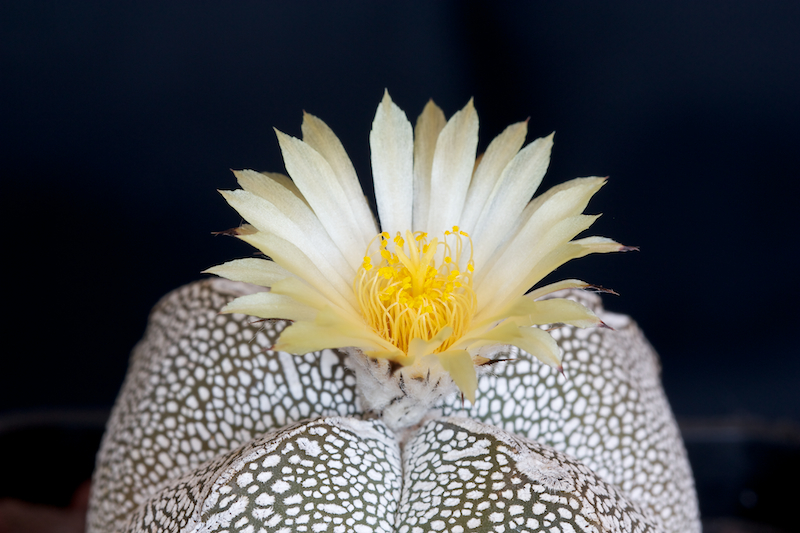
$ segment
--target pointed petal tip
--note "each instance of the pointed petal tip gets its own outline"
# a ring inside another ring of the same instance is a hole
[[[279,141],[279,143],[284,139],[289,139],[293,138],[293,137],[283,132],[276,128],[272,128],[275,133]]]
[[[583,290],[586,290],[619,296],[619,293],[618,293],[612,289],[606,288],[602,286],[598,285],[590,284],[587,283],[585,287],[582,287]]]
[[[640,247],[638,246],[632,246],[620,245],[619,249],[616,251],[623,252],[636,251],[640,251]]]
[[[230,229],[219,231],[214,231],[210,232],[211,234],[212,235],[217,236],[219,235],[232,236],[234,237],[240,234],[238,231],[239,228],[230,228]]]

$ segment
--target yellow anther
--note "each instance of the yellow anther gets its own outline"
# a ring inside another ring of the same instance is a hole
[[[453,327],[453,334],[435,351],[443,352],[468,331],[472,317],[478,308],[472,285],[472,243],[470,238],[456,226],[450,230],[444,232],[446,238],[428,240],[426,232],[406,232],[390,238],[386,231],[379,234],[380,247],[374,248],[364,259],[363,266],[354,282],[354,288],[362,313],[373,331],[407,354],[409,343],[415,338],[430,340],[446,326]],[[466,263],[466,269],[462,274],[457,267]],[[372,268],[372,258],[376,259],[376,268]],[[390,241],[394,247],[389,251]]]

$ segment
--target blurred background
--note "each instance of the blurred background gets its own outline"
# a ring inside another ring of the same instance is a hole
[[[413,122],[431,97],[451,116],[473,96],[481,121],[480,150],[508,124],[530,117],[530,139],[556,132],[552,162],[542,189],[577,176],[611,176],[587,211],[604,214],[592,231],[641,248],[641,252],[581,259],[558,270],[558,277],[576,276],[618,291],[620,297],[603,297],[607,308],[634,316],[661,356],[665,389],[682,428],[697,479],[706,531],[790,531],[791,494],[779,481],[800,475],[800,360],[796,334],[800,322],[796,214],[800,189],[800,3],[725,0],[653,2],[305,2],[28,2],[0,4],[0,164],[5,240],[4,266],[9,310],[3,329],[7,342],[0,369],[0,532],[19,514],[46,504],[77,516],[104,422],[123,379],[130,350],[143,333],[149,309],[169,290],[199,278],[204,268],[252,253],[243,243],[210,234],[241,223],[215,190],[237,187],[229,168],[284,171],[272,126],[299,137],[302,110],[318,115],[338,134],[371,195],[368,137],[373,114],[385,88]]]

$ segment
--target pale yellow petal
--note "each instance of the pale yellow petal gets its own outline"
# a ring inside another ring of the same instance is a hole
[[[296,354],[302,354],[329,348],[358,347],[365,351],[394,352],[400,356],[404,355],[389,343],[378,336],[373,332],[362,322],[352,321],[330,309],[325,309],[318,312],[313,322],[297,322],[282,332],[275,349]]]
[[[276,131],[277,136],[283,155],[286,169],[330,237],[354,271],[359,268],[368,242],[363,233],[364,227],[348,207],[348,197],[332,168],[325,158],[303,141]]]
[[[431,354],[446,340],[452,335],[453,328],[449,326],[446,326],[433,337],[427,341],[419,338],[415,338],[410,341],[407,354],[412,361],[429,354]]]
[[[491,253],[489,257],[483,251],[480,264],[476,261],[476,285],[480,285],[483,278],[488,276],[498,263],[505,262],[513,255],[525,254],[527,250],[533,249],[538,256],[543,251],[540,242],[553,226],[566,218],[577,215],[583,211],[591,198],[606,181],[601,178],[584,178],[576,180],[572,180],[569,187],[556,186],[557,192],[548,191],[542,195],[546,200],[535,199],[527,206],[510,234],[502,243],[499,248]],[[517,263],[517,267],[522,271],[530,268],[530,263],[526,264]],[[538,206],[532,210],[531,205]],[[549,253],[549,249],[544,252]]]
[[[262,174],[281,185],[290,191],[303,201],[307,203],[305,199],[299,189],[289,177],[284,174],[272,172],[259,172]]]
[[[237,237],[257,248],[273,259],[280,266],[304,280],[338,306],[354,313],[358,305],[352,290],[352,285],[338,274],[329,264],[318,264],[313,261],[300,249],[289,241],[280,238],[273,234],[261,232],[239,234]]]
[[[489,200],[491,195],[509,162],[516,156],[523,144],[527,133],[527,120],[509,126],[490,143],[474,172],[468,191],[464,209],[459,222],[459,226],[468,233],[473,234],[477,220]]]
[[[438,235],[459,223],[474,168],[478,137],[478,118],[471,98],[467,105],[452,117],[441,132],[437,141],[431,172],[431,202],[428,213],[426,231],[433,235]]]
[[[577,302],[563,298],[555,298],[547,300],[535,300],[526,295],[515,298],[505,306],[500,308],[496,315],[485,318],[475,324],[475,333],[469,332],[466,337],[468,338],[481,336],[480,329],[485,323],[493,324],[506,319],[512,319],[519,326],[538,326],[546,324],[566,324],[583,328],[598,326],[603,323],[593,312]]]
[[[535,327],[520,327],[512,321],[505,321],[487,332],[480,335],[480,338],[469,340],[469,349],[473,352],[482,347],[496,344],[513,345],[527,352],[546,364],[555,367],[559,367],[561,362],[561,351],[554,339],[547,332]],[[467,341],[460,341],[453,346],[461,346]]]
[[[443,368],[447,372],[464,395],[471,403],[475,404],[475,393],[477,389],[477,376],[474,364],[470,355],[466,350],[448,350],[436,355]]]
[[[320,119],[305,112],[302,125],[303,141],[323,156],[332,168],[345,195],[349,208],[353,215],[361,232],[362,239],[366,244],[379,232],[373,216],[363,192],[352,163],[340,141],[330,128]]]
[[[313,320],[317,314],[316,310],[302,304],[287,296],[266,292],[260,292],[240,297],[227,304],[220,312],[226,314],[239,313],[269,319],[302,320]]]
[[[603,186],[608,178],[600,177],[586,177],[582,178],[575,178],[554,186],[532,200],[526,206],[518,220],[509,233],[515,234],[518,229],[524,225],[539,208],[547,202],[555,195],[563,191],[576,190],[583,187],[588,183],[600,183],[599,187]]]
[[[513,344],[548,365],[555,368],[560,368],[562,359],[561,349],[551,335],[541,329],[534,327],[523,327],[518,329],[522,336],[521,340],[517,340]]]
[[[393,236],[398,230],[402,234],[412,227],[413,169],[413,129],[404,112],[390,100],[389,93],[385,92],[382,102],[378,106],[370,135],[371,157],[376,199],[381,229]]]
[[[286,176],[276,173],[265,173],[247,169],[234,170],[233,173],[242,189],[274,204],[286,204],[291,211],[306,209],[311,212],[309,207],[296,185]],[[301,207],[300,202],[307,207]]]
[[[536,283],[549,273],[542,265],[542,259],[559,246],[575,237],[579,233],[585,230],[596,220],[597,216],[577,215],[561,220],[542,235],[523,235],[520,244],[507,248],[500,259],[475,287],[480,308],[476,316],[478,321],[497,314],[509,299],[524,294]],[[532,242],[526,242],[526,237]]]
[[[595,327],[603,324],[601,320],[590,310],[578,302],[561,298],[556,298],[537,301],[527,297],[521,297],[518,301],[520,305],[507,314],[518,326],[527,326],[553,324],[564,324],[582,328]],[[519,301],[527,299],[526,303]]]
[[[244,190],[219,191],[234,209],[260,232],[272,234],[295,245],[319,268],[334,278],[344,277],[349,285],[356,271],[350,264],[325,230],[319,220],[306,204],[287,191],[272,200],[268,200]]]
[[[592,287],[598,288],[584,281],[575,279],[569,279],[552,283],[534,290],[524,296],[535,300],[551,293],[567,289],[584,289]]]
[[[597,253],[624,252],[638,249],[635,247],[626,246],[609,239],[601,237],[588,237],[583,239],[567,242],[560,245],[545,256],[537,265],[536,270],[539,276],[532,276],[528,279],[535,285],[548,274],[563,264],[571,260],[583,257],[590,254]]]
[[[501,242],[508,238],[509,234],[540,184],[548,168],[553,141],[553,135],[535,140],[518,153],[502,172],[502,176],[496,183],[479,215],[475,228],[472,233],[475,244],[474,257],[476,269],[480,269]]]
[[[444,113],[431,99],[417,120],[414,132],[414,154],[413,171],[414,175],[413,198],[413,210],[412,227],[413,231],[427,231],[427,220],[431,199],[431,173],[434,155],[438,137],[447,122]]]
[[[245,258],[224,263],[207,269],[203,273],[213,274],[228,279],[268,287],[272,286],[272,284],[284,278],[293,276],[290,272],[272,261],[254,258]]]
[[[350,320],[358,321],[363,320],[360,314],[347,307],[341,307],[337,304],[342,301],[338,299],[333,300],[329,299],[318,290],[301,279],[292,276],[278,281],[272,285],[271,292],[288,296],[301,303],[309,307],[319,310],[327,308],[332,308],[336,313],[346,314]]]
[[[243,189],[269,200],[271,200],[275,194],[284,194],[281,189],[275,187],[277,186],[290,192],[302,201],[308,205],[298,188],[290,178],[284,174],[267,172],[257,172],[250,170],[243,170],[239,171],[233,171],[240,185]]]

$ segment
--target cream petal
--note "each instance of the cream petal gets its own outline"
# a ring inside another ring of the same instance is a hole
[[[348,314],[350,319],[356,321],[363,320],[360,314],[356,313],[348,306],[343,308],[336,304],[342,300],[338,299],[332,301],[317,290],[302,280],[295,277],[289,277],[276,282],[272,285],[271,292],[288,296],[301,303],[309,307],[319,310],[327,308],[331,308],[338,313],[344,313]]]
[[[525,295],[526,298],[534,299],[535,300],[551,293],[567,289],[575,289],[598,288],[584,281],[575,279],[568,279],[566,280],[558,281],[536,289]]]
[[[377,205],[381,229],[393,236],[398,230],[402,234],[412,227],[413,173],[413,130],[404,112],[393,103],[386,91],[377,110],[370,135],[371,159]]]
[[[313,322],[297,322],[282,332],[275,349],[296,354],[302,354],[329,348],[357,347],[366,352],[388,352],[403,356],[404,354],[370,330],[363,322],[354,322],[328,308],[320,310]]]
[[[273,172],[259,172],[289,190],[299,198],[305,202],[306,201],[299,189],[293,181],[287,176],[285,174]]]
[[[227,262],[207,269],[203,273],[213,274],[228,279],[268,287],[281,279],[294,276],[291,273],[273,261],[255,258],[245,258]]]
[[[533,284],[536,284],[548,274],[563,264],[571,260],[583,257],[590,254],[597,253],[622,252],[635,250],[638,248],[625,246],[610,239],[599,237],[589,237],[582,239],[563,243],[548,254],[537,264],[536,269],[539,273],[539,277],[532,277]]]
[[[543,194],[544,200],[537,198],[530,202],[523,212],[515,226],[507,236],[496,241],[500,243],[499,247],[486,259],[485,254],[481,264],[476,260],[476,285],[480,284],[482,279],[508,254],[519,252],[519,248],[530,248],[537,247],[536,253],[541,252],[539,241],[553,225],[566,218],[581,213],[585,208],[591,198],[606,181],[601,178],[585,178],[577,180],[572,180],[570,186],[565,188],[556,185],[559,190],[551,193],[552,189]],[[475,248],[481,248],[480,242]],[[519,267],[525,269],[524,264]],[[537,206],[531,209],[531,205]]]
[[[523,313],[516,312],[508,314],[518,326],[528,326],[552,324],[564,324],[582,328],[595,327],[604,324],[593,312],[578,302],[561,298],[535,301],[527,297],[521,297],[528,303],[518,306],[517,311],[523,309]]]
[[[569,217],[558,222],[544,234],[523,235],[517,246],[509,246],[492,268],[475,287],[479,308],[475,318],[478,322],[486,317],[495,315],[509,299],[523,294],[551,271],[543,269],[540,265],[541,260],[562,243],[566,242],[588,227],[596,220],[597,216],[578,215]]]
[[[335,277],[344,277],[351,281],[355,275],[355,270],[345,258],[341,251],[331,239],[316,216],[307,206],[288,191],[284,190],[282,195],[270,200],[265,199],[243,190],[220,191],[231,206],[252,225],[261,232],[274,234],[280,238],[293,243],[321,269],[326,272],[336,272]]]
[[[269,319],[304,320],[313,320],[317,314],[316,310],[300,303],[290,297],[269,292],[260,292],[239,297],[227,304],[220,312],[226,314],[239,313]]]
[[[449,326],[446,326],[433,337],[427,341],[419,338],[415,338],[410,341],[407,354],[412,361],[429,354],[431,354],[446,340],[452,335],[453,328]]]
[[[532,200],[525,208],[519,219],[518,227],[525,223],[537,210],[554,196],[563,191],[577,190],[591,183],[600,188],[607,182],[607,178],[603,177],[584,177],[582,178],[575,178],[554,186]]]
[[[526,295],[515,298],[506,305],[495,315],[482,320],[476,327],[480,327],[483,323],[498,323],[507,319],[512,319],[519,326],[525,325],[527,326],[560,323],[585,327],[601,325],[601,321],[590,311],[580,304],[567,299],[534,300]],[[559,302],[552,305],[552,301]]]
[[[519,232],[521,228],[525,225],[539,208],[551,199],[554,195],[563,191],[573,190],[582,187],[591,182],[603,184],[607,181],[607,178],[593,177],[587,178],[576,178],[552,187],[529,202],[525,207],[522,213],[507,233],[495,241],[499,244],[497,250],[501,250],[508,245],[508,241]],[[491,263],[497,254],[496,251],[486,263]]]
[[[274,194],[282,194],[277,192],[275,185],[279,186],[295,195],[299,199],[308,205],[301,192],[290,178],[284,174],[268,172],[257,172],[250,170],[244,170],[240,171],[233,171],[239,184],[246,190],[268,200],[272,199]]]
[[[432,165],[430,202],[426,227],[426,231],[432,235],[438,235],[458,224],[460,220],[474,168],[478,137],[478,118],[471,98],[467,105],[451,117],[438,137]]]
[[[307,212],[309,217],[314,215],[302,194],[293,182],[287,176],[277,173],[263,173],[245,169],[233,172],[240,186],[245,190],[274,204],[284,204],[290,206],[291,211],[302,210]]]
[[[523,327],[518,329],[522,336],[522,340],[517,340],[514,344],[523,350],[551,367],[557,368],[561,367],[562,356],[560,348],[550,334],[536,327]]]
[[[490,199],[492,193],[503,174],[503,171],[519,151],[523,144],[527,133],[527,120],[509,126],[491,142],[476,168],[470,183],[463,211],[458,224],[467,233],[473,234],[476,222]]]
[[[272,234],[261,232],[239,234],[238,238],[257,248],[273,259],[277,264],[305,281],[338,306],[354,313],[358,305],[349,280],[345,280],[327,263],[317,264],[299,248],[290,242]]]
[[[481,324],[469,331],[452,345],[450,349],[469,349],[473,354],[480,348],[484,346],[496,344],[514,344],[508,340],[515,338],[519,335],[518,331],[519,327],[511,321],[505,320],[498,323],[495,321],[481,321]]]
[[[477,389],[477,376],[474,364],[470,355],[466,350],[447,350],[436,355],[443,368],[447,372],[464,395],[471,403],[475,404],[475,393]]]
[[[480,268],[496,248],[497,238],[504,238],[513,227],[543,179],[550,161],[550,155],[553,143],[553,135],[535,140],[518,153],[503,171],[501,177],[494,186],[478,219],[472,235],[475,243],[474,258],[476,268]]]
[[[303,141],[305,142],[325,158],[333,170],[344,193],[350,209],[361,231],[362,240],[366,246],[378,232],[376,222],[368,204],[351,161],[338,138],[328,126],[320,119],[305,112],[302,125]]]
[[[413,206],[412,227],[414,231],[426,231],[428,212],[430,207],[431,189],[431,173],[434,155],[438,137],[447,122],[444,113],[431,99],[417,120],[414,132],[414,149],[413,172],[414,176],[413,195]]]
[[[519,327],[512,321],[505,321],[488,332],[481,335],[480,338],[470,343],[470,350],[474,351],[481,347],[496,344],[514,345],[527,352],[546,364],[555,367],[559,367],[561,363],[561,351],[556,342],[547,332],[535,327]]]
[[[348,209],[348,198],[335,173],[324,157],[304,142],[275,130],[282,151],[287,171],[311,207],[327,233],[354,271],[360,267],[364,252],[369,241],[363,237],[364,225],[359,223],[352,210]]]

